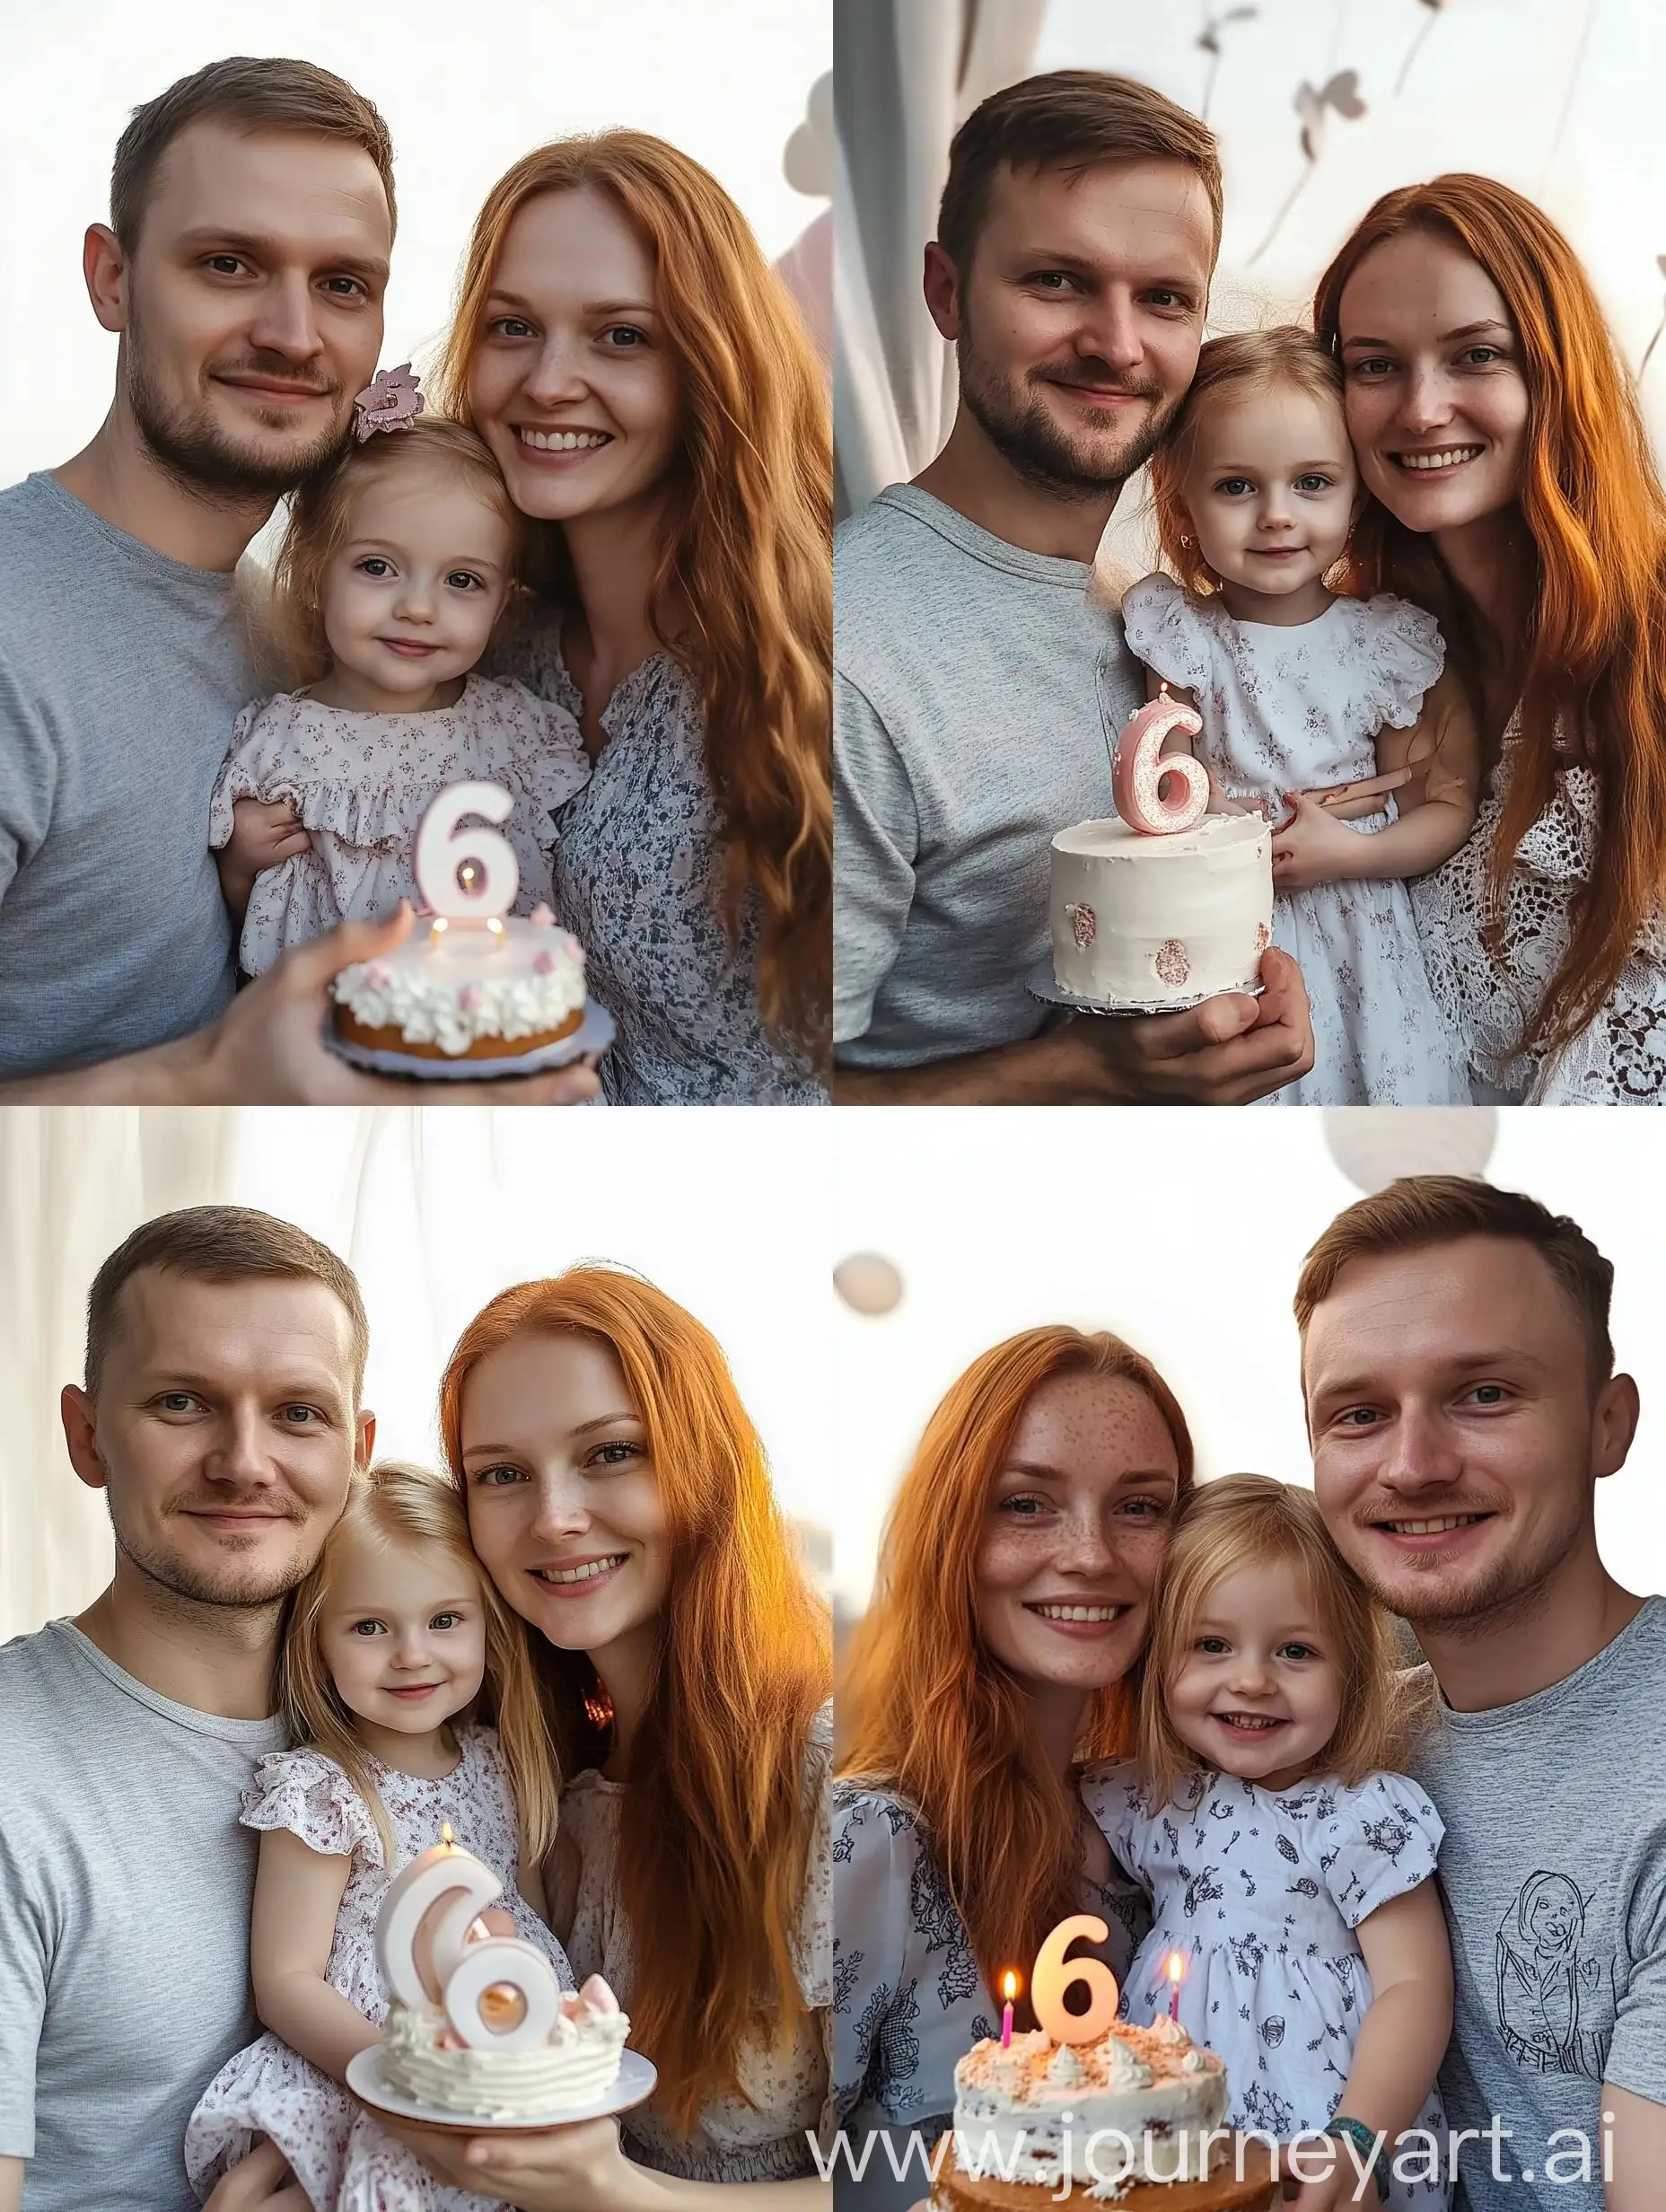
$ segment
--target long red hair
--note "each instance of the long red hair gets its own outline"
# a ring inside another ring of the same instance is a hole
[[[648,1709],[631,1749],[618,1851],[619,1899],[633,1936],[632,2040],[659,2068],[658,2109],[685,2134],[714,2095],[737,2089],[737,2052],[750,2038],[791,2038],[804,2013],[791,1950],[820,1804],[804,1786],[810,1725],[830,1688],[831,1624],[806,1583],[771,1488],[764,1452],[714,1337],[656,1287],[625,1271],[589,1263],[500,1293],[469,1325],[449,1359],[441,1386],[440,1419],[447,1462],[464,1497],[462,1404],[469,1375],[482,1357],[524,1333],[586,1335],[612,1349],[645,1431],[671,1548],[671,1572]],[[559,1650],[527,1629],[563,1773],[593,1762],[605,1748],[610,1724],[605,1692],[585,1655]]]
[[[706,170],[659,137],[620,129],[557,141],[522,158],[492,189],[477,220],[437,379],[442,408],[470,425],[469,373],[504,237],[521,206],[545,192],[591,189],[618,205],[651,254],[682,408],[682,434],[650,611],[657,630],[689,668],[701,692],[706,762],[725,835],[725,916],[732,937],[747,892],[755,891],[759,916],[757,968],[760,1009],[769,1028],[820,1062],[828,1049],[831,971],[831,423],[824,378],[794,305],[732,201]],[[558,601],[574,598],[572,573],[557,528],[544,527],[538,581]],[[670,606],[684,609],[686,628],[671,636]]]
[[[1600,777],[1602,805],[1596,855],[1576,904],[1571,944],[1521,1040],[1525,1049],[1554,1050],[1582,1032],[1609,993],[1666,879],[1666,511],[1634,390],[1580,260],[1556,225],[1527,198],[1494,180],[1459,172],[1387,194],[1374,204],[1321,276],[1313,320],[1321,343],[1339,349],[1339,305],[1349,277],[1373,246],[1417,230],[1453,240],[1481,267],[1502,295],[1517,336],[1529,399],[1528,452],[1519,506],[1532,544],[1534,605],[1519,655],[1520,738],[1487,872],[1494,913],[1499,916],[1514,856],[1524,835],[1554,796],[1558,740]],[[1363,594],[1392,591],[1435,613],[1481,720],[1477,615],[1428,538],[1408,531],[1373,497],[1354,531],[1346,589]]]
[[[1022,1413],[1038,1388],[1056,1376],[1082,1374],[1127,1380],[1151,1398],[1172,1436],[1179,1471],[1177,1506],[1191,1490],[1194,1451],[1180,1406],[1151,1363],[1118,1337],[1059,1325],[1031,1329],[987,1350],[953,1383],[933,1414],[888,1518],[873,1601],[852,1636],[837,1700],[844,1746],[838,1769],[897,1793],[922,1814],[936,1860],[988,1988],[1011,1960],[1033,1958],[1050,1928],[1078,1909],[1082,1859],[1080,1811],[1036,1751],[1033,1720],[1025,1690],[981,1642],[975,1571],[992,1488]],[[1131,1753],[1137,1683],[1129,1679],[1091,1694],[1075,1753],[1085,1761]]]

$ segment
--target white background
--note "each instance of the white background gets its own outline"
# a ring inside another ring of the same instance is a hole
[[[65,460],[87,442],[109,406],[117,343],[93,321],[79,269],[85,225],[108,219],[109,173],[115,144],[133,109],[211,60],[236,53],[295,56],[334,70],[377,104],[394,138],[399,224],[387,306],[383,364],[430,356],[443,331],[470,226],[491,185],[523,153],[560,135],[623,124],[667,137],[709,169],[740,205],[771,260],[789,247],[825,205],[792,190],[781,161],[815,80],[831,67],[831,0],[5,0],[0,6],[0,486]]]
[[[906,1298],[891,1317],[863,1321],[834,1302],[837,1418],[834,1521],[837,1595],[850,1611],[866,1604],[881,1517],[934,1405],[973,1356],[1016,1330],[1053,1321],[1118,1331],[1151,1356],[1179,1399],[1194,1432],[1202,1478],[1245,1470],[1309,1482],[1292,1299],[1303,1253],[1337,1212],[1359,1194],[1332,1162],[1318,1111],[1267,1110],[1227,1115],[1171,1110],[1084,1111],[994,1109],[844,1112],[837,1115],[839,1252],[880,1251],[903,1272]],[[1617,1268],[1612,1328],[1618,1364],[1638,1376],[1644,1411],[1628,1467],[1599,1490],[1599,1536],[1612,1572],[1635,1592],[1666,1591],[1666,1372],[1665,1151],[1656,1113],[1515,1109],[1504,1111],[1488,1178],[1573,1215]],[[1416,1144],[1421,1113],[1394,1109],[1401,1144]]]

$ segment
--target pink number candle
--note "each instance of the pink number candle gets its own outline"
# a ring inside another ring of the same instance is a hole
[[[1206,769],[1188,753],[1163,754],[1162,747],[1170,733],[1179,728],[1194,736],[1201,731],[1201,720],[1192,709],[1164,692],[1138,709],[1121,730],[1112,760],[1113,798],[1118,818],[1134,830],[1151,835],[1174,834],[1194,828],[1208,810],[1209,783]]]

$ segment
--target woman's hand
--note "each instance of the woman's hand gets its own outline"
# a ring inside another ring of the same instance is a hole
[[[527,2135],[492,2135],[464,2138],[401,2123],[378,2112],[378,2122],[408,2146],[437,2177],[453,2185],[502,2199],[522,2212],[637,2212],[659,2200],[652,2174],[624,2157],[615,2120],[585,2121]]]
[[[1359,834],[1347,829],[1322,803],[1305,791],[1287,794],[1293,811],[1285,824],[1274,829],[1272,848],[1274,891],[1284,893],[1307,890],[1324,882],[1343,880],[1360,872],[1363,841]]]

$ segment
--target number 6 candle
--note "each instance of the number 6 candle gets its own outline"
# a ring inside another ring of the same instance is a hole
[[[1192,708],[1169,696],[1165,688],[1159,697],[1147,701],[1122,728],[1112,759],[1113,798],[1118,818],[1134,830],[1151,835],[1176,834],[1194,828],[1208,810],[1209,779],[1203,764],[1184,752],[1164,754],[1161,749],[1170,733],[1179,728],[1194,736],[1202,730],[1201,720]],[[1171,796],[1163,796],[1165,784],[1171,787]],[[1182,788],[1171,789],[1177,777]]]
[[[516,1938],[493,1937],[470,1943],[469,1933],[481,1909],[503,1895],[502,1883],[484,1865],[452,1844],[448,1822],[441,1841],[395,1875],[383,1897],[374,1937],[379,1970],[392,1996],[408,2008],[420,2008],[434,2001],[415,1959],[417,1931],[429,1913],[444,1905],[435,1926],[432,1950],[440,2000],[457,2035],[472,2049],[513,2049],[546,2041],[560,2007],[560,1988],[553,1968],[540,1952]],[[483,2017],[487,1993],[502,1988],[521,1998],[521,2014],[515,2024],[498,2031]]]
[[[1116,2020],[1119,2003],[1118,1983],[1101,1960],[1089,1956],[1066,1959],[1068,1944],[1080,1937],[1097,1944],[1108,1940],[1108,1925],[1097,1916],[1084,1914],[1069,1917],[1052,1929],[1036,1956],[1030,2002],[1041,2029],[1057,2043],[1083,2044],[1101,2040]],[[1086,1987],[1091,1999],[1086,2012],[1074,2013],[1064,2006],[1065,1992],[1075,1982]]]
[[[438,944],[451,921],[482,923],[501,941],[503,931],[502,917],[510,909],[519,885],[519,868],[512,847],[495,829],[462,823],[468,814],[484,815],[493,824],[505,821],[513,810],[513,799],[500,785],[473,781],[447,787],[430,805],[420,824],[414,852],[414,870],[421,898],[432,916],[431,944]]]

